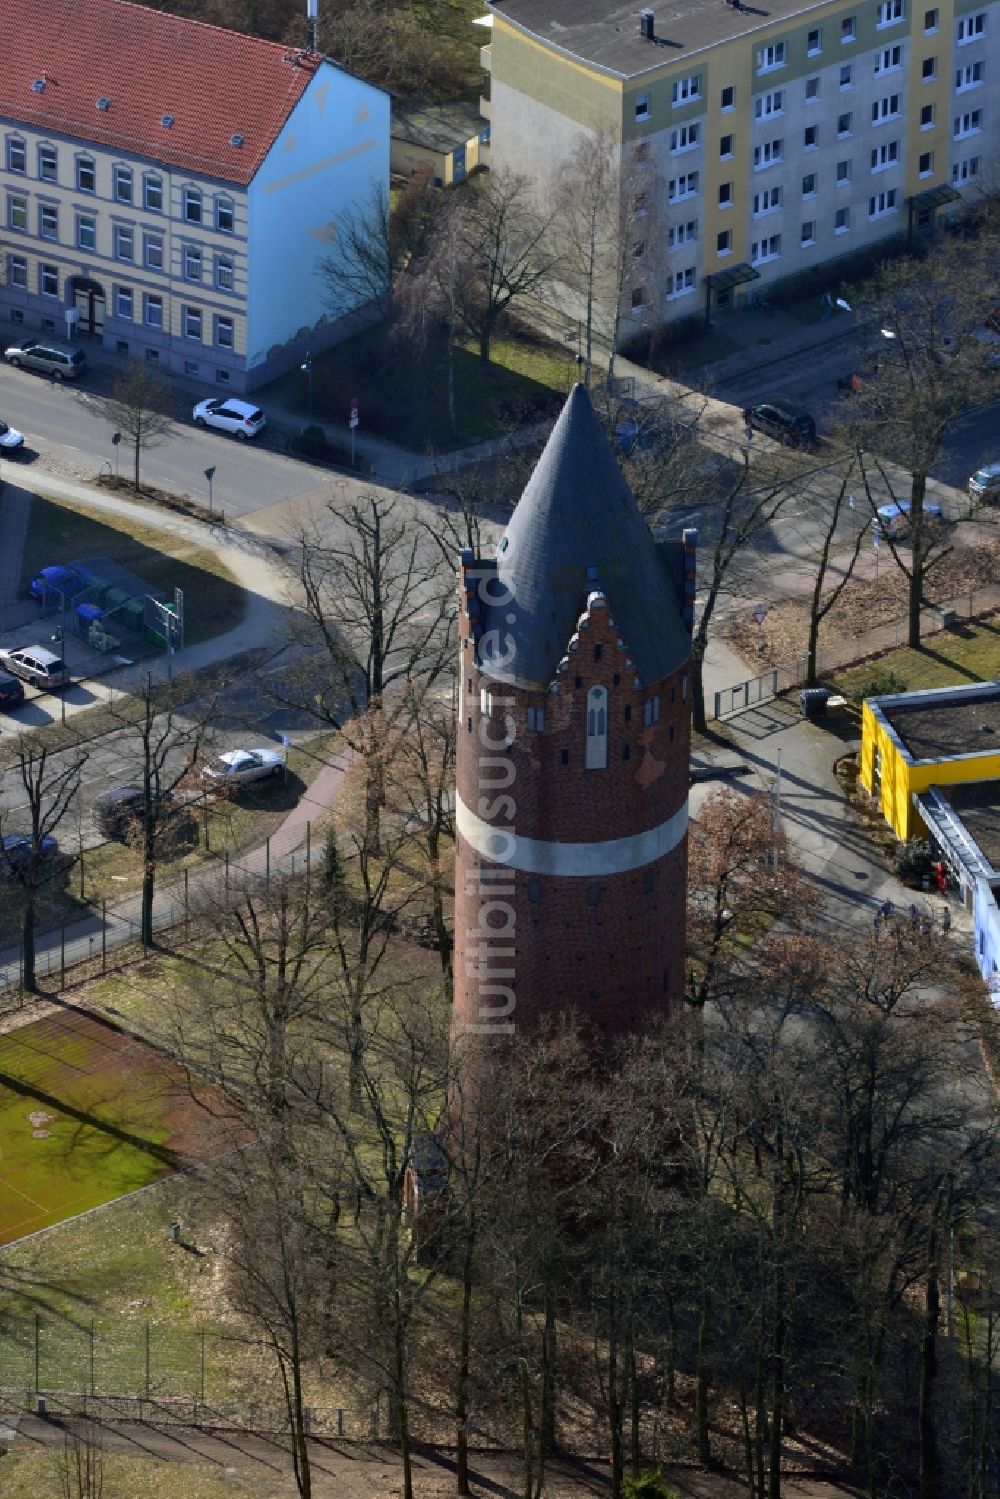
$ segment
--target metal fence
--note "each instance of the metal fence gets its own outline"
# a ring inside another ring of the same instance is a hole
[[[243,1376],[242,1387],[234,1358],[244,1342],[206,1329],[165,1326],[149,1322],[111,1328],[40,1315],[4,1320],[0,1326],[0,1410],[40,1410],[51,1415],[88,1415],[105,1420],[134,1420],[279,1433],[288,1430],[288,1415],[277,1380],[271,1389],[267,1378]],[[311,1434],[367,1440],[378,1432],[378,1408],[318,1406],[308,1407],[307,1420]]]
[[[908,620],[902,616],[854,636],[844,635],[821,646],[817,653],[817,675],[821,677],[907,644]],[[805,684],[806,678],[806,659],[804,655],[789,663],[784,663],[714,693],[712,718],[720,719],[771,699],[783,692]],[[1000,609],[1000,585],[991,585],[956,596],[938,605],[921,610],[921,638],[926,638],[968,620],[983,617]],[[998,642],[998,664],[1000,660],[1000,646]]]

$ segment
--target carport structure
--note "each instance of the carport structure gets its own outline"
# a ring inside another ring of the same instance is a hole
[[[43,614],[61,616],[61,635],[64,640],[68,629],[85,640],[92,648],[103,652],[117,649],[124,644],[132,651],[141,643],[174,653],[183,647],[183,594],[176,588],[174,599],[168,602],[162,591],[151,587],[141,578],[108,557],[93,557],[66,564],[66,576],[57,584],[42,583],[40,600]]]

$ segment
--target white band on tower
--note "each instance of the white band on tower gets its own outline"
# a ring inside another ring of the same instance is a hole
[[[688,800],[674,815],[656,827],[630,837],[592,842],[560,842],[524,837],[507,828],[491,826],[476,815],[457,797],[457,830],[481,857],[525,873],[560,876],[595,877],[624,873],[644,867],[669,853],[682,842],[688,827]]]

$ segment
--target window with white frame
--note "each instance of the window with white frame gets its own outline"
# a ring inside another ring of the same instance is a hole
[[[836,169],[836,182],[839,187],[848,184],[851,178],[851,161],[848,159],[837,162]]]
[[[977,155],[956,163],[952,166],[952,184],[958,185],[979,176],[981,158]]]
[[[842,44],[846,44],[854,41],[856,37],[856,18],[853,16],[842,18],[840,32],[840,39]]]
[[[39,291],[42,296],[57,298],[59,294],[59,285],[58,268],[54,265],[42,263],[39,267]]]
[[[113,167],[112,179],[113,195],[114,201],[131,204],[133,200],[133,177],[132,170],[126,166],[118,164]]]
[[[26,197],[8,193],[7,202],[7,221],[9,229],[26,232],[28,228],[28,201]]]
[[[41,181],[55,183],[58,179],[58,155],[55,147],[47,144],[38,146],[38,176]]]
[[[876,24],[879,29],[896,24],[904,18],[905,11],[904,0],[880,0],[876,14]]]
[[[782,205],[782,195],[783,191],[780,186],[765,189],[753,195],[753,216],[758,217],[779,210]]]
[[[783,158],[783,138],[778,138],[755,147],[753,153],[753,164],[755,170],[763,169],[781,162]]]
[[[849,63],[841,66],[839,72],[839,86],[841,90],[850,89],[853,85],[853,77],[854,65]]]
[[[215,227],[219,232],[233,233],[235,221],[235,212],[233,200],[227,197],[218,197],[215,201]]]
[[[880,124],[890,119],[898,118],[900,113],[900,96],[897,92],[873,102],[871,109],[872,124]]]
[[[144,321],[147,326],[157,329],[162,329],[164,321],[163,299],[161,295],[146,293],[143,298],[144,308]]]
[[[667,233],[668,249],[672,250],[684,244],[696,241],[698,226],[697,220],[690,220],[685,223],[669,226]]]
[[[632,287],[631,294],[631,309],[633,313],[641,312],[645,304],[645,288],[642,286]],[[668,285],[670,279],[668,275]]]
[[[851,135],[852,127],[852,112],[846,112],[838,115],[837,130],[838,139],[843,139]]]
[[[116,286],[115,291],[115,315],[120,319],[131,322],[133,320],[134,296],[132,287]]]
[[[850,211],[848,207],[837,209],[835,216],[835,233],[843,233],[848,231],[850,226]]]
[[[869,200],[869,218],[873,219],[896,211],[897,206],[898,192],[897,188],[890,188],[872,196]]]
[[[807,56],[813,56],[817,55],[822,51],[821,38],[821,30],[818,28],[810,30],[807,34]]]
[[[696,148],[699,142],[699,126],[697,122],[672,129],[670,133],[670,149],[672,153],[676,153]]]
[[[218,253],[215,258],[215,285],[218,290],[231,291],[234,287],[234,262],[232,256]]]
[[[918,167],[918,173],[921,178],[929,177],[934,174],[934,154],[932,150],[919,154]]]
[[[8,285],[12,288],[21,289],[27,289],[28,279],[28,263],[26,257],[10,254],[7,258]]]
[[[91,251],[96,250],[96,217],[91,214],[83,214],[78,212],[76,216],[76,244],[79,249]]]
[[[147,269],[162,270],[164,265],[163,235],[157,233],[146,232],[143,236],[143,262]]]
[[[893,140],[872,149],[871,154],[871,171],[875,172],[883,170],[898,163],[900,155],[900,144],[898,140]]]
[[[214,321],[214,339],[216,346],[231,350],[234,346],[234,320],[231,316],[216,315]],[[542,710],[537,710],[540,718]],[[542,724],[538,724],[539,730]]]
[[[725,134],[720,139],[720,160],[726,160],[732,158],[734,151],[734,136],[731,134]]]
[[[733,202],[733,184],[731,181],[719,184],[718,195],[718,204],[720,208],[724,208],[732,206]]]
[[[202,223],[202,194],[198,189],[189,186],[184,188],[182,195],[182,216],[185,221],[191,223]]]
[[[814,125],[810,125],[805,128],[803,140],[804,149],[809,150],[818,148],[818,126]]]
[[[659,722],[660,714],[660,699],[658,695],[644,702],[643,719],[645,727],[650,727]]]
[[[815,197],[817,189],[817,178],[815,173],[808,173],[803,176],[802,181],[802,195],[804,198]]]
[[[807,220],[802,223],[801,230],[801,246],[807,246],[815,243],[815,220]]]
[[[649,118],[650,114],[650,94],[644,94],[636,97],[634,106],[635,118],[638,120],[644,120]]]
[[[902,44],[896,44],[892,46],[880,49],[876,54],[874,71],[877,76],[901,68],[902,64]]]
[[[6,143],[6,161],[8,171],[20,174],[26,173],[27,163],[27,150],[25,140],[18,136],[8,136]]]
[[[732,249],[732,230],[726,229],[721,231],[717,235],[717,255],[722,256],[731,253]]]
[[[675,107],[700,98],[701,87],[701,74],[694,74],[674,81],[672,88],[672,105]]]
[[[57,241],[59,237],[58,216],[58,206],[50,203],[40,203],[39,208],[39,234],[42,239],[52,241]]]
[[[963,91],[980,85],[984,78],[985,66],[984,61],[980,60],[970,65],[960,67],[956,72],[955,91]]]
[[[939,12],[938,8],[929,9],[925,12],[923,29],[926,35],[938,31]]]
[[[934,104],[928,104],[921,107],[920,116],[920,130],[932,129],[935,121],[935,108]]]
[[[182,250],[182,275],[185,280],[201,282],[202,277],[202,252],[199,246],[185,245]]]
[[[784,90],[779,89],[767,92],[756,97],[754,103],[754,113],[756,120],[768,119],[784,112]]]
[[[607,756],[608,689],[602,686],[593,686],[587,692],[587,707],[585,769],[607,768]]]
[[[146,211],[161,212],[163,207],[163,190],[162,179],[158,176],[151,174],[145,174],[143,178],[143,204]]]
[[[116,260],[130,263],[134,262],[134,230],[132,226],[116,224],[113,230],[113,255]]]
[[[667,296],[669,300],[679,297],[695,290],[696,278],[696,267],[692,266],[677,272],[672,276],[668,273],[667,280]]]
[[[720,99],[720,107],[723,112],[728,112],[735,108],[735,87],[732,85],[728,85],[721,88]]]
[[[957,29],[957,40],[960,45],[969,43],[985,34],[986,12],[981,12],[974,15],[959,18]]]
[[[761,47],[757,54],[757,73],[762,73],[785,66],[786,60],[786,45],[783,41]]]
[[[979,132],[982,127],[982,109],[975,109],[955,117],[953,134],[956,140],[961,139]]]
[[[673,202],[679,201],[696,195],[698,190],[698,172],[691,172],[668,180],[668,201]]]
[[[805,79],[805,103],[816,102],[820,96],[820,80],[818,75]]]
[[[928,82],[933,81],[937,78],[936,65],[936,57],[931,56],[923,59],[921,66],[921,78],[922,82]]]
[[[94,159],[88,156],[77,156],[76,161],[76,185],[77,191],[85,193],[93,193],[96,189],[96,168]]]
[[[781,253],[781,234],[777,233],[763,238],[759,241],[751,242],[750,264],[759,264],[778,258]]]

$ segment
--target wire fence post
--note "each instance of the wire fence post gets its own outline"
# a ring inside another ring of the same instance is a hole
[[[308,894],[309,887],[311,856],[311,820],[307,820],[306,826],[305,867],[306,890]]]
[[[189,869],[185,867],[183,873],[184,920],[185,926],[185,938],[189,937]]]
[[[145,1398],[148,1402],[150,1396],[150,1324],[147,1320],[145,1324],[144,1335],[144,1378]]]
[[[40,1314],[36,1311],[34,1315],[34,1390],[37,1395],[40,1385]]]
[[[265,888],[269,891],[271,852],[271,838],[268,834],[265,847]]]
[[[66,983],[65,954],[65,923],[60,927],[60,987],[64,990]]]
[[[230,878],[230,855],[227,847],[224,856],[224,874],[225,892],[227,896],[229,892]]]
[[[101,969],[102,975],[106,974],[107,968],[107,907],[105,898],[102,903],[101,946]]]
[[[95,1321],[92,1317],[90,1332],[89,1360],[90,1378],[90,1394],[93,1398],[96,1392],[95,1385],[95,1346],[96,1330]]]
[[[199,1402],[203,1407],[205,1403],[205,1365],[206,1343],[206,1334],[204,1326],[200,1330],[200,1371]]]

